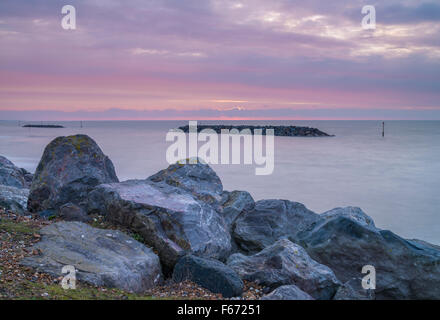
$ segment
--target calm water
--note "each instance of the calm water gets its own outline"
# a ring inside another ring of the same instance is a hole
[[[227,190],[248,190],[256,199],[273,198],[287,199],[303,203],[310,209],[320,213],[338,206],[359,206],[374,219],[378,227],[389,229],[406,238],[420,238],[440,245],[440,121],[395,121],[386,123],[386,138],[381,138],[381,121],[246,121],[250,124],[288,124],[312,126],[337,136],[332,138],[307,138],[275,137],[275,170],[271,176],[255,176],[254,166],[234,165],[214,167]],[[60,122],[66,129],[30,129],[18,127],[18,122],[0,121],[0,154],[6,156],[17,165],[34,172],[46,144],[57,136],[84,133],[93,137],[113,162],[120,180],[135,178],[145,178],[167,166],[165,153],[169,143],[165,143],[165,135],[168,130],[188,123],[183,121],[85,122],[83,128],[79,128],[79,122]],[[213,123],[204,120],[203,124]]]

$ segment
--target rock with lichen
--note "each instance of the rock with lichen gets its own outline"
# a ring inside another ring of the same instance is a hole
[[[48,144],[45,149],[34,176],[30,191],[28,202],[28,210],[31,212],[38,212],[48,210],[56,210],[66,203],[72,203],[81,207],[85,205],[88,193],[96,186],[103,183],[107,183],[118,182],[114,167],[111,161],[102,151],[95,141],[86,135],[73,135],[75,136],[59,137]]]

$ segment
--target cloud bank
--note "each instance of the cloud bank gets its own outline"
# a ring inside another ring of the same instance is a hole
[[[174,118],[181,113],[183,117],[287,117],[342,118],[425,117],[429,119],[440,110],[440,6],[436,1],[396,0],[373,1],[349,0],[336,1],[252,0],[233,1],[227,0],[140,0],[124,1],[74,0],[70,2],[77,9],[77,30],[66,31],[61,28],[61,3],[55,0],[39,1],[4,0],[0,4],[0,111],[1,117],[43,115],[40,110],[47,110],[47,117],[73,115],[130,118]],[[361,29],[362,5],[375,5],[377,13],[377,30]],[[229,110],[241,110],[238,114]]]

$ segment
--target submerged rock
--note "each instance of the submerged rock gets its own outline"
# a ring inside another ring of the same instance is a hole
[[[181,282],[185,280],[190,280],[207,289],[214,293],[220,293],[227,298],[238,296],[242,294],[244,285],[242,281],[235,271],[224,264],[218,261],[211,259],[205,259],[191,255],[187,255],[179,259],[174,269],[173,276],[173,280],[176,282]]]
[[[262,200],[256,202],[253,210],[243,212],[236,220],[232,235],[239,247],[246,252],[254,253],[259,251],[272,244],[278,240],[287,237],[293,240],[296,238],[296,234],[321,219],[319,215],[307,209],[303,204],[284,200]]]
[[[26,208],[29,193],[28,189],[17,188],[12,186],[0,185],[0,206],[15,213],[23,214],[27,211]]]
[[[32,181],[33,175],[24,169],[16,167],[13,163],[6,158],[0,155],[0,185],[4,185],[12,187],[19,188],[29,189]]]
[[[340,285],[340,283],[330,268],[317,262],[308,256],[305,250],[299,246],[286,239],[282,239],[256,254],[251,256],[246,256],[239,253],[231,255],[228,259],[227,264],[233,269],[245,280],[257,282],[259,284],[275,289],[283,285],[289,285],[293,284],[309,294],[316,299],[331,299]]]
[[[47,145],[38,166],[32,183],[28,203],[28,209],[32,212],[38,212],[46,210],[56,210],[63,205],[67,203],[71,203],[83,207],[86,203],[88,193],[97,185],[104,183],[118,182],[112,162],[101,150],[94,140],[85,135],[74,135],[76,136],[60,137],[55,139]]]
[[[120,231],[97,229],[81,222],[59,222],[41,229],[42,240],[32,247],[41,251],[41,255],[28,257],[20,261],[22,265],[35,268],[39,272],[44,272],[56,277],[63,276],[61,271],[64,265],[73,265],[77,271],[76,275],[78,279],[96,286],[112,287],[135,292],[142,292],[161,283],[162,279],[161,267],[158,258],[153,251]]]
[[[376,271],[376,287],[375,294],[377,299],[438,299],[440,295],[440,250],[430,245],[403,239],[390,231],[380,230],[376,228],[343,216],[337,216],[317,225],[313,228],[299,234],[299,243],[305,248],[312,258],[330,267],[341,281],[347,282],[352,278],[357,278],[365,276],[361,272],[363,266],[372,265]]]
[[[175,187],[163,182],[153,182],[149,180],[130,180],[119,183],[99,185],[89,196],[89,213],[98,211],[109,220],[124,226],[141,235],[148,244],[157,250],[166,271],[171,271],[179,258],[187,253],[192,253],[199,256],[225,260],[231,249],[231,241],[226,225],[216,210],[184,189]]]
[[[285,285],[279,287],[270,293],[262,297],[261,300],[315,300],[311,296],[294,285]]]

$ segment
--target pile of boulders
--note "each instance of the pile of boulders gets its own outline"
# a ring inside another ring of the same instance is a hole
[[[299,203],[285,200],[268,200],[254,201],[247,191],[225,191],[217,174],[206,164],[174,164],[148,178],[119,182],[112,163],[89,136],[58,137],[47,146],[33,178],[27,206],[29,211],[44,217],[51,215],[63,220],[41,229],[42,239],[36,246],[41,254],[23,259],[22,264],[59,277],[64,265],[74,265],[79,279],[95,285],[113,287],[136,292],[143,292],[163,283],[165,278],[177,282],[189,280],[226,298],[241,297],[245,281],[250,281],[264,288],[265,299],[440,299],[440,248],[419,240],[406,240],[389,231],[381,230],[375,226],[373,219],[356,207],[338,208],[318,215]],[[93,228],[87,223],[96,213],[110,222],[140,236],[142,243],[119,231]],[[374,266],[376,271],[376,290],[364,289],[362,285],[362,268],[367,265]]]
[[[329,137],[333,136],[322,131],[316,128],[296,126],[289,126],[279,125],[275,126],[271,125],[261,126],[237,125],[197,125],[197,132],[208,129],[213,130],[219,134],[224,130],[231,130],[235,129],[241,132],[244,130],[250,130],[251,134],[254,134],[255,130],[261,130],[261,134],[266,135],[266,130],[273,130],[274,136],[306,137]],[[179,127],[180,130],[187,133],[189,132],[189,125]]]

